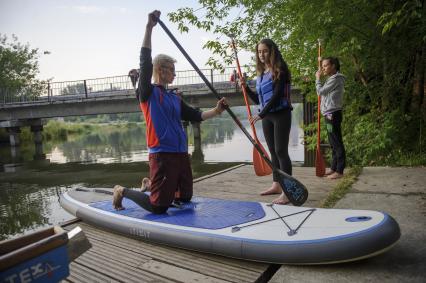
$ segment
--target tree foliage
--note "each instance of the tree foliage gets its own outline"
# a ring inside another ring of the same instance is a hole
[[[36,79],[36,76],[39,72],[38,60],[39,58],[39,50],[30,48],[28,44],[24,45],[18,42],[18,38],[13,34],[10,40],[6,35],[0,34],[0,89],[1,93],[7,93],[8,95],[21,96],[38,96],[44,87],[42,82]]]
[[[323,56],[337,56],[342,62],[342,71],[347,77],[344,101],[345,105],[343,131],[349,162],[353,164],[398,164],[399,157],[417,152],[422,156],[421,163],[426,161],[424,149],[426,124],[424,96],[426,28],[424,0],[388,0],[384,1],[348,0],[220,0],[199,0],[200,9],[182,8],[168,15],[170,20],[177,23],[181,32],[188,32],[191,27],[211,31],[217,35],[216,39],[207,42],[204,47],[210,49],[213,55],[208,62],[212,67],[220,67],[233,61],[226,34],[238,35],[237,41],[240,49],[253,50],[257,42],[263,38],[271,38],[278,44],[292,72],[293,82],[306,93],[311,101],[315,101],[314,76],[317,66],[317,40],[321,37],[323,44]]]

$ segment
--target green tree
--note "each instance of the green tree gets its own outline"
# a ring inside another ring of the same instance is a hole
[[[210,49],[213,54],[207,63],[214,67],[221,67],[232,62],[231,52],[226,34],[238,35],[237,42],[240,49],[253,50],[257,42],[263,38],[271,38],[277,43],[292,71],[293,82],[306,93],[311,101],[316,101],[313,79],[317,64],[317,39],[322,38],[324,45],[323,56],[338,56],[342,63],[342,72],[347,76],[345,97],[344,126],[344,139],[347,146],[349,163],[355,164],[400,164],[404,156],[420,155],[420,163],[426,163],[425,153],[422,149],[426,141],[424,133],[426,129],[424,94],[426,29],[424,0],[388,0],[384,1],[344,0],[284,0],[278,1],[272,0],[200,0],[200,9],[182,8],[168,15],[170,20],[177,23],[181,32],[188,32],[190,27],[194,27],[215,33],[217,38],[206,43],[204,47]]]
[[[39,53],[38,49],[32,49],[28,44],[24,45],[18,42],[18,38],[13,34],[10,41],[6,35],[0,34],[0,95],[7,95],[11,98],[15,98],[24,99],[38,97],[44,89],[43,82],[36,79],[39,69],[38,65]]]

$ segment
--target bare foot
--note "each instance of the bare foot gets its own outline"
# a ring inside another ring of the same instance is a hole
[[[113,196],[113,205],[114,209],[119,210],[123,210],[124,208],[122,205],[123,193],[124,187],[120,186],[121,185],[116,185],[115,187],[114,185]]]
[[[277,182],[273,182],[271,187],[268,189],[262,192],[261,193],[260,195],[264,196],[266,195],[279,194],[283,192],[281,187],[279,183]]]
[[[280,196],[272,201],[273,204],[278,204],[282,205],[289,204],[290,202],[287,197],[286,197],[284,193],[283,192]]]
[[[327,171],[324,175],[324,176],[328,176],[333,174],[334,173],[336,172],[332,170]]]
[[[149,191],[150,191],[151,181],[149,178],[145,177],[146,178],[143,178],[141,186],[141,190],[142,192]]]
[[[333,179],[331,180],[342,178],[343,176],[344,175],[337,172],[332,173],[331,175],[327,176],[327,179]]]

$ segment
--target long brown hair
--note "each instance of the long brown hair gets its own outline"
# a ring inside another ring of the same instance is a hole
[[[262,39],[256,46],[256,67],[257,75],[261,75],[265,70],[265,64],[260,61],[258,54],[258,47],[261,43],[267,46],[269,50],[269,58],[270,62],[269,62],[273,69],[271,69],[273,81],[276,81],[282,74],[286,83],[290,83],[291,79],[291,75],[289,71],[288,67],[282,56],[282,55],[274,41],[270,39]]]

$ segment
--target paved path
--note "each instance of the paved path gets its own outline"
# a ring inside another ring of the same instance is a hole
[[[280,195],[260,196],[260,192],[270,187],[272,183],[272,175],[261,177],[255,176],[253,166],[249,165],[243,165],[226,172],[221,172],[197,179],[194,185],[194,194],[205,197],[245,200],[250,201],[270,202]],[[319,178],[315,176],[315,168],[301,167],[293,167],[293,176],[302,182],[309,189],[309,196],[304,206],[313,207],[319,207],[323,201],[336,184],[337,181],[330,180],[323,178]]]
[[[401,227],[401,238],[394,248],[379,256],[358,262],[325,266],[293,266],[283,265],[275,274],[269,282],[277,283],[282,282],[418,282],[426,282],[426,168],[412,168],[400,167],[396,168],[384,167],[365,167],[347,195],[336,204],[335,208],[367,209],[385,211],[394,217]],[[315,190],[310,187],[310,191]]]

